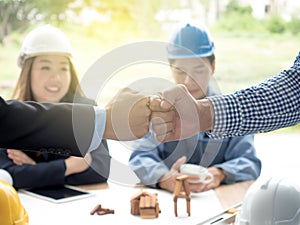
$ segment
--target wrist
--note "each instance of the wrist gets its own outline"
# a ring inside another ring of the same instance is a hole
[[[116,138],[116,136],[113,130],[112,122],[111,117],[111,109],[108,107],[105,108],[106,114],[106,119],[105,124],[106,122],[105,129],[103,134],[103,138],[106,139],[110,139],[115,140]]]
[[[167,173],[162,176],[157,183],[157,186],[161,189],[168,190],[166,191],[173,192],[175,187],[176,177],[178,174],[179,173],[174,174],[174,172],[171,172],[171,171]]]
[[[65,161],[65,176],[67,176],[72,174],[75,172],[71,169],[74,167],[71,166],[72,162],[70,159],[70,157],[66,159],[65,159],[64,163]]]
[[[226,176],[226,175],[225,171],[221,168],[217,168],[218,170],[219,175],[221,183],[223,180],[225,180]]]
[[[213,129],[214,125],[214,114],[213,107],[211,103],[208,99],[202,99],[197,101],[198,114],[200,131],[208,131]]]

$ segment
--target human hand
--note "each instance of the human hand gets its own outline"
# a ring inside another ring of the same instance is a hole
[[[160,137],[164,137],[164,135],[173,135],[174,128],[175,124],[174,122],[176,117],[176,113],[174,109],[172,107],[170,108],[162,108],[161,106],[163,99],[159,96],[152,96],[150,99],[150,106],[149,106],[152,112],[151,117],[152,129],[157,140],[160,141],[164,138],[160,138]]]
[[[65,176],[67,176],[73,174],[82,172],[89,168],[90,165],[92,161],[92,157],[91,154],[86,154],[84,158],[80,157],[76,157],[72,156],[67,158],[65,161],[66,167]]]
[[[162,176],[162,177],[159,181],[158,186],[159,184],[160,188],[164,189],[170,192],[174,192],[175,187],[176,183],[176,176],[177,178],[180,174],[179,171],[180,166],[186,162],[186,156],[183,156],[177,160],[172,166],[168,172]]]
[[[188,91],[184,85],[176,85],[176,86],[161,93],[161,97],[160,104],[158,104],[159,100],[151,101],[150,105],[150,109],[153,111],[151,117],[152,127],[158,141],[164,142],[174,140],[183,139],[192,136],[200,131],[199,112],[197,102],[193,97]],[[171,132],[165,132],[170,130],[170,128],[173,128]]]
[[[176,183],[176,178],[181,175],[182,175],[179,171],[181,165],[183,165],[186,161],[187,160],[185,156],[179,158],[172,166],[170,170],[161,178],[158,184],[159,184],[160,188],[164,189],[170,192],[174,192],[175,187]],[[190,191],[193,192],[197,193],[206,191],[214,188],[219,186],[221,182],[225,177],[224,172],[220,169],[213,167],[209,168],[208,167],[208,171],[212,173],[214,177],[213,181],[212,182],[208,184],[198,183],[193,183],[195,182],[189,183],[189,185]],[[196,181],[200,178],[198,176],[190,175],[189,174],[188,179],[189,180]]]
[[[19,150],[12,149],[8,149],[7,151],[8,157],[9,158],[17,165],[21,165],[26,164],[35,165],[36,163],[35,161],[26,154],[23,152]]]
[[[225,180],[225,174],[223,170],[215,167],[211,167],[207,169],[213,176],[213,181],[208,184],[200,183],[202,182],[196,183],[190,183],[190,190],[193,192],[202,192],[210,190],[215,188],[219,186],[220,186],[221,183],[224,178]]]
[[[210,189],[216,188],[216,187],[220,186],[221,182],[226,178],[226,174],[225,173],[222,169],[215,167],[209,167],[208,170],[213,176],[213,178],[214,178],[212,182],[207,185],[207,188]]]
[[[106,113],[107,117],[106,122],[106,128],[104,134],[104,138],[112,139],[116,140],[127,141],[136,139],[140,138],[144,136],[149,132],[149,128],[151,112],[149,108],[149,97],[142,94],[129,88],[124,88],[107,104],[106,109]]]
[[[160,103],[158,105],[159,100],[155,99],[150,102],[150,108],[152,111],[151,119],[152,127],[158,141],[164,142],[188,138],[196,134],[201,131],[211,130],[213,126],[214,111],[212,106],[208,99],[197,100],[190,94],[185,86],[181,84],[177,84],[176,86],[165,91],[161,93]]]

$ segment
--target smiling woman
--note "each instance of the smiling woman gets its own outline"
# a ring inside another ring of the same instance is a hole
[[[86,98],[79,84],[76,72],[71,60],[72,52],[70,44],[66,36],[61,30],[49,25],[45,25],[37,28],[30,32],[24,40],[18,60],[18,64],[21,68],[21,72],[12,98],[22,101],[31,101],[57,103],[61,102],[86,104],[91,105],[97,105],[93,100]],[[50,186],[73,185],[80,185],[105,182],[108,178],[110,167],[110,158],[107,146],[106,141],[102,141],[101,145],[94,151],[86,155],[85,158],[63,156],[46,153],[38,153],[27,151],[22,151],[15,149],[5,149],[5,151],[0,151],[0,167],[8,171],[14,179],[14,188],[34,188]],[[53,121],[47,121],[49,124]],[[57,120],[62,118],[54,118]]]
[[[48,102],[73,101],[75,95],[82,97],[84,96],[83,92],[80,87],[77,74],[71,59],[73,53],[70,42],[64,33],[60,30],[50,25],[45,25],[34,30],[27,35],[23,43],[18,59],[18,65],[22,69],[12,98],[25,101],[41,101]]]

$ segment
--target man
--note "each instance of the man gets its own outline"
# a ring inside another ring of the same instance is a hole
[[[158,117],[164,118],[165,122],[160,119],[153,119],[153,129],[157,135],[157,139],[161,141],[169,141],[189,137],[200,131],[209,131],[208,135],[215,138],[220,138],[272,131],[281,128],[295,125],[300,122],[300,53],[296,59],[292,67],[283,71],[259,84],[245,89],[232,94],[208,97],[200,100],[196,100],[191,96],[183,85],[179,85],[162,93],[160,98],[154,99],[151,103],[151,109],[158,112],[152,113],[152,118]],[[171,132],[162,132],[162,128],[168,128],[169,126],[175,129]],[[190,108],[196,108],[195,113],[191,112]],[[176,113],[174,117],[174,109]]]
[[[256,156],[254,144],[254,135],[249,135],[241,137],[227,138],[220,140],[211,140],[204,132],[200,132],[192,137],[178,141],[173,141],[160,144],[156,144],[152,139],[151,133],[145,138],[136,141],[129,162],[129,164],[143,184],[161,188],[173,192],[175,188],[176,178],[181,174],[179,168],[185,163],[207,167],[213,178],[212,182],[202,182],[191,180],[189,187],[192,192],[200,192],[209,190],[217,187],[222,184],[227,184],[249,180],[255,180],[260,174],[261,165],[260,161]],[[172,33],[167,50],[172,75],[176,83],[184,85],[192,96],[196,99],[201,99],[207,96],[214,96],[219,92],[212,84],[211,80],[216,67],[214,48],[214,44],[206,28],[202,25],[198,23],[183,23]]]

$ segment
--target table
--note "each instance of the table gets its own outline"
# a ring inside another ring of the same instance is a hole
[[[223,209],[225,210],[241,202],[246,192],[251,185],[255,181],[244,181],[246,182],[241,182],[229,185],[222,185],[214,190],[215,193]]]
[[[53,203],[20,193],[19,193],[21,201],[28,212],[30,221],[29,225],[46,225],[61,224],[65,225],[70,224],[75,225],[114,224],[112,225],[125,224],[133,225],[136,224],[170,224],[174,225],[178,224],[193,225],[198,224],[207,219],[242,201],[242,199],[247,189],[252,183],[251,181],[238,183],[231,185],[224,185],[213,190],[201,193],[193,193],[191,201],[191,216],[189,217],[186,212],[186,204],[185,199],[178,199],[178,217],[175,217],[174,212],[173,198],[172,194],[163,190],[152,189],[137,187],[128,187],[109,182],[104,184],[100,184],[83,186],[78,187],[88,190],[95,194],[94,197],[58,204]],[[130,214],[130,201],[131,197],[142,191],[146,191],[150,193],[157,193],[159,205],[161,210],[158,218],[154,219],[143,219],[138,216],[134,216]],[[101,216],[95,215],[91,216],[90,212],[97,204],[101,204],[105,208],[115,209],[115,214],[110,214]]]
[[[214,192],[220,202],[221,206],[225,210],[241,202],[246,192],[251,185],[255,181],[245,181],[243,182],[239,182],[234,184],[226,185],[222,185],[215,189],[214,188]],[[102,184],[85,185],[77,186],[78,187],[85,190],[97,190],[106,189],[110,188],[108,183],[104,183]]]

